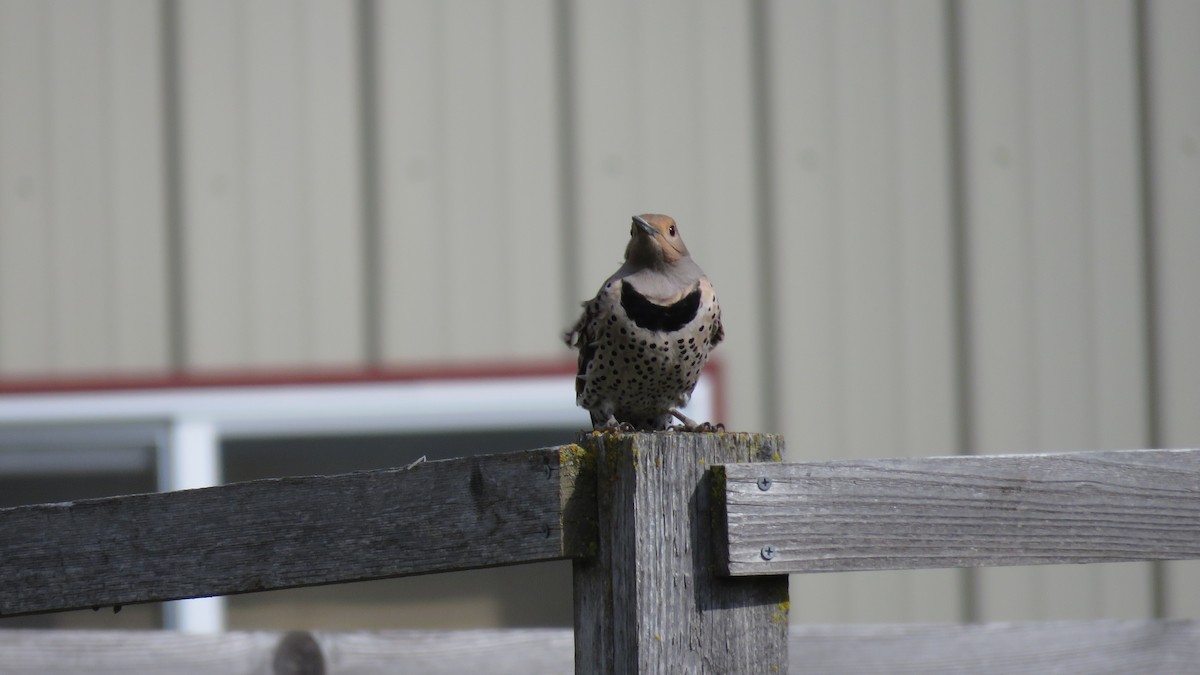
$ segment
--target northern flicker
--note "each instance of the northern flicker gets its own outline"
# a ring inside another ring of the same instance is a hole
[[[720,312],[713,287],[690,255],[673,218],[664,215],[648,214],[634,217],[622,267],[606,280],[595,297],[583,303],[584,311],[575,325],[564,335],[567,344],[579,350],[576,384],[577,405],[589,411],[594,429],[657,430],[671,429],[672,417],[680,419],[682,430],[714,430],[710,423],[697,424],[677,410],[687,404],[711,350],[724,338]]]

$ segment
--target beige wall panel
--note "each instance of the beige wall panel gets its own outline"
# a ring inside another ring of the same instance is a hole
[[[54,306],[52,288],[50,209],[52,196],[44,144],[50,128],[46,112],[49,64],[48,33],[48,6],[37,0],[4,0],[0,2],[0,210],[0,373],[7,375],[44,373],[54,369],[55,357],[52,342]]]
[[[641,182],[648,177],[637,161],[642,158],[635,130],[641,117],[662,109],[639,100],[634,81],[651,62],[648,57],[655,45],[639,38],[637,6],[628,0],[600,3],[574,2],[571,9],[575,72],[571,78],[575,100],[578,209],[576,267],[579,275],[577,286],[585,297],[590,297],[620,263],[629,234],[630,216],[651,207],[643,202],[652,201],[655,209],[668,210],[666,195],[647,196]],[[686,124],[687,116],[672,123]],[[681,223],[688,222],[679,214]]]
[[[771,310],[762,304],[761,287],[765,280],[761,270],[761,223],[757,222],[757,174],[753,140],[754,106],[751,73],[751,21],[749,3],[731,3],[724,0],[705,0],[693,22],[699,41],[694,58],[702,75],[692,97],[702,140],[689,144],[706,150],[696,169],[699,192],[695,197],[696,213],[689,218],[688,240],[719,292],[723,319],[727,325],[726,338],[717,354],[724,365],[727,425],[736,430],[765,430],[765,383],[763,346],[764,316]]]
[[[106,166],[112,139],[107,133],[112,113],[107,86],[110,36],[104,30],[104,7],[99,3],[54,2],[48,5],[49,66],[47,73],[49,131],[43,151],[48,155],[50,200],[46,225],[50,229],[53,324],[51,339],[56,369],[101,371],[109,361],[114,321],[111,286],[111,187]]]
[[[834,112],[828,102],[833,98],[833,37],[827,28],[831,23],[831,5],[823,2],[779,2],[770,3],[768,13],[770,63],[790,65],[773,70],[773,165],[776,221],[772,251],[776,276],[780,337],[779,369],[791,385],[782,387],[780,406],[787,423],[779,431],[787,433],[789,457],[794,461],[832,459],[843,455],[844,437],[841,421],[845,414],[839,373],[844,358],[836,316],[842,304],[841,290],[833,281],[838,270],[839,230],[836,226]]]
[[[794,459],[942,454],[956,452],[949,207],[945,19],[940,2],[911,3],[902,13],[889,3],[772,3],[771,16],[777,147],[777,266],[786,429]],[[794,615],[801,621],[955,620],[958,616],[960,583],[958,571],[803,576],[793,579]]]
[[[161,3],[154,0],[110,0],[107,4],[107,25],[110,32],[111,141],[110,174],[113,270],[112,275],[114,350],[109,357],[115,369],[160,370],[169,367],[168,289],[166,183],[164,144],[163,69]]]
[[[506,37],[498,30],[503,8],[499,2],[443,2],[439,7],[442,29],[438,55],[431,63],[409,65],[431,68],[430,75],[439,81],[442,133],[440,151],[442,159],[440,216],[435,226],[444,228],[446,255],[422,286],[443,288],[445,295],[437,310],[443,313],[447,331],[442,340],[447,356],[500,356],[506,353],[507,307],[514,302],[539,303],[538,297],[522,297],[518,289],[507,285],[504,269],[509,265],[531,265],[539,258],[533,250],[525,261],[509,260],[505,252],[506,224],[501,204],[504,199],[502,177],[506,158],[500,152],[500,141],[507,131],[500,126],[500,107],[505,83],[500,76],[500,56]],[[553,231],[548,217],[542,221],[547,235]],[[558,305],[552,300],[545,309],[550,313]]]
[[[380,293],[384,352],[389,361],[444,357],[448,327],[448,312],[443,306],[446,294],[445,266],[450,257],[446,244],[448,227],[443,221],[441,175],[445,167],[440,148],[443,122],[438,100],[437,54],[442,27],[438,2],[380,3],[377,23],[380,147],[381,264],[382,288]]]
[[[1147,3],[1149,48],[1151,157],[1152,209],[1155,217],[1154,250],[1158,324],[1159,386],[1162,443],[1170,447],[1200,447],[1200,350],[1197,338],[1200,328],[1200,122],[1200,4],[1186,0],[1157,0]],[[1200,618],[1200,562],[1167,563],[1166,599],[1168,616]]]
[[[497,22],[505,38],[499,46],[500,83],[496,112],[499,116],[499,151],[495,168],[499,181],[495,230],[504,227],[499,249],[503,254],[500,271],[505,287],[513,290],[501,300],[504,354],[545,358],[561,355],[559,337],[565,326],[561,318],[565,286],[560,260],[564,249],[563,232],[569,224],[560,222],[561,206],[558,103],[559,92],[555,85],[558,56],[554,53],[554,2],[509,2],[502,6]]]
[[[353,8],[350,4],[185,2],[181,6],[183,121],[182,143],[187,349],[189,366],[204,367],[353,365],[362,359],[361,207],[359,202]]]
[[[1149,437],[1150,421],[1144,384],[1147,379],[1144,270],[1141,205],[1144,197],[1141,186],[1136,40],[1132,3],[1127,0],[1106,0],[1083,4],[1083,107],[1086,111],[1081,136],[1086,145],[1083,189],[1088,199],[1084,214],[1090,223],[1088,278],[1097,299],[1091,304],[1095,323],[1105,329],[1093,332],[1093,370],[1096,410],[1096,438],[1106,446],[1116,448],[1145,447]],[[1107,364],[1102,368],[1094,367],[1094,363]]]
[[[304,9],[290,0],[257,0],[238,7],[243,23],[243,63],[228,84],[239,95],[235,101],[243,129],[245,200],[243,208],[246,273],[247,314],[240,318],[248,323],[249,352],[244,356],[249,364],[299,364],[305,362],[309,335],[304,319],[311,299],[311,270],[318,262],[310,258],[306,239],[313,228],[306,198],[316,186],[305,179],[309,138],[304,137],[304,118],[309,112],[303,102],[306,83],[301,35]]]
[[[980,453],[1119,448],[1141,446],[1147,429],[1141,376],[1144,354],[1142,334],[1128,329],[1142,320],[1137,180],[1130,180],[1129,168],[1137,164],[1133,35],[1133,15],[1129,3],[972,3],[963,6],[968,213],[974,396],[974,449]],[[1129,565],[981,570],[979,574],[981,619],[991,620],[1145,616],[1150,610],[1150,566]]]
[[[1083,107],[1086,113],[1083,191],[1088,201],[1083,213],[1089,223],[1087,281],[1091,286],[1092,354],[1087,367],[1091,381],[1095,448],[1146,448],[1151,437],[1147,390],[1147,341],[1142,206],[1139,160],[1140,156],[1136,40],[1133,3],[1128,0],[1083,2]],[[1087,617],[1151,616],[1153,569],[1149,564],[1099,566],[1084,583],[1094,588],[1082,594]]]
[[[190,367],[231,367],[251,361],[248,313],[250,309],[248,288],[250,259],[243,212],[246,199],[245,142],[240,106],[244,85],[236,76],[244,60],[245,22],[235,0],[198,0],[179,4],[181,126],[183,261],[186,359]]]
[[[825,460],[845,455],[845,435],[841,423],[845,418],[844,386],[839,374],[845,359],[838,318],[843,302],[842,290],[833,282],[839,270],[840,233],[836,223],[834,112],[828,102],[833,98],[833,38],[831,34],[832,8],[827,2],[771,2],[768,11],[770,63],[791,65],[773,70],[774,159],[776,238],[771,249],[774,256],[779,336],[778,364],[782,379],[780,408],[790,461]],[[799,575],[791,577],[792,621],[801,622],[855,621],[857,617],[849,609],[855,583],[866,575]]]
[[[358,38],[355,12],[345,3],[304,0],[298,37],[303,49],[300,60],[310,84],[302,91],[303,125],[301,131],[310,142],[303,180],[310,255],[314,260],[305,267],[312,309],[308,347],[310,358],[318,362],[359,361],[364,358],[365,332],[364,264],[362,182],[359,118]]]
[[[954,307],[954,255],[952,233],[957,226],[951,212],[950,94],[945,75],[949,69],[948,20],[941,2],[929,0],[909,4],[904,11],[894,10],[894,58],[895,116],[888,127],[896,142],[895,205],[899,296],[896,309],[899,319],[895,348],[900,360],[900,436],[906,454],[921,456],[958,453],[959,402],[955,388],[957,362]]]
[[[717,287],[726,326],[726,340],[715,352],[725,366],[727,422],[734,429],[762,428],[761,322],[759,248],[755,182],[749,2],[574,3],[571,8],[575,71],[571,80],[575,98],[578,212],[575,286],[587,297],[619,266],[628,237],[630,218],[634,213],[659,212],[675,216],[691,252]]]
[[[420,2],[379,4],[382,207],[384,354],[391,361],[458,358],[495,359],[516,356],[559,356],[561,289],[559,283],[561,235],[555,121],[552,9],[550,2]]]
[[[166,349],[161,99],[157,96],[159,51],[157,6],[147,3],[5,2],[3,24],[13,34],[4,36],[0,154],[6,189],[0,233],[0,317],[0,370],[28,375],[158,369],[165,365]]]

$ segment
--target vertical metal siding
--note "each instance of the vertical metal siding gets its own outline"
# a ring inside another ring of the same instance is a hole
[[[964,5],[968,214],[972,294],[970,298],[973,344],[974,450],[981,453],[1117,448],[1145,444],[1147,425],[1144,391],[1135,380],[1114,391],[1113,384],[1143,370],[1142,333],[1129,330],[1142,316],[1137,182],[1127,168],[1136,165],[1136,109],[1130,104],[1135,85],[1130,67],[1091,76],[1107,60],[1133,64],[1133,13],[1128,3],[970,3]],[[1070,568],[997,569],[980,571],[980,619],[991,620],[1025,617],[1052,618],[1145,616],[1151,606],[1149,564]],[[1111,166],[1128,179],[1113,181]]]
[[[780,318],[780,349],[788,446],[794,459],[954,453],[956,423],[954,398],[948,172],[949,144],[944,7],[935,2],[907,5],[904,12],[891,3],[781,2],[770,5],[774,71],[777,188],[775,260]],[[955,620],[961,603],[957,570],[799,578],[793,580],[796,614],[803,621]]]
[[[110,33],[109,100],[111,105],[109,174],[111,219],[113,347],[105,368],[141,371],[163,369],[169,366],[168,311],[168,265],[165,258],[167,193],[164,145],[164,119],[160,3],[155,0],[120,0],[107,2],[104,24]]]
[[[0,366],[6,374],[51,371],[55,361],[50,338],[54,300],[51,290],[50,255],[48,161],[43,145],[47,134],[46,95],[48,50],[46,36],[48,30],[47,5],[33,0],[0,2],[0,100],[5,108],[0,116],[0,234]]]
[[[1200,334],[1200,207],[1200,40],[1200,4],[1186,0],[1156,0],[1147,6],[1148,65],[1150,70],[1149,131],[1152,186],[1150,197],[1152,201],[1157,321],[1161,442],[1167,446],[1200,445],[1200,351],[1196,337]],[[1166,563],[1166,612],[1171,617],[1200,618],[1200,562]]]
[[[382,183],[381,218],[384,280],[382,294],[385,357],[391,360],[487,358],[560,354],[557,337],[562,328],[560,269],[562,228],[557,181],[556,82],[553,66],[553,9],[551,3],[462,3],[416,2],[381,4],[380,103]]]
[[[763,230],[756,221],[759,211],[756,207],[754,136],[755,106],[764,104],[753,99],[752,54],[751,10],[749,2],[730,3],[723,0],[704,0],[690,26],[699,37],[689,60],[696,63],[698,84],[687,104],[697,117],[697,137],[688,142],[689,153],[704,148],[696,159],[695,190],[690,197],[694,206],[688,222],[689,245],[718,289],[724,321],[728,324],[725,340],[716,353],[725,366],[726,407],[731,430],[765,429],[764,365],[772,363],[760,353],[765,316],[770,310],[763,304],[764,261],[760,259]]]
[[[360,200],[353,5],[279,2],[186,2],[180,8],[182,125],[182,206],[188,365],[196,368],[354,364],[363,358],[361,258],[362,217]]]
[[[154,4],[144,3],[7,2],[0,3],[0,97],[5,101],[0,120],[0,329],[0,371],[25,375],[158,369],[166,366],[164,267],[157,244],[162,240],[162,113],[157,91],[158,46]]]

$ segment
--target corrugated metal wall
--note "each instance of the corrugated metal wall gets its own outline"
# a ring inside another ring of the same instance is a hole
[[[0,0],[0,376],[222,368],[343,366],[453,359],[566,358],[557,334],[620,258],[630,213],[672,213],[719,289],[729,330],[724,346],[732,427],[784,432],[794,459],[1200,445],[1200,40],[1200,4],[1189,0],[958,1],[552,0],[358,2],[194,0]],[[795,581],[792,606],[802,622],[1200,615],[1200,565],[1135,565],[812,576]]]

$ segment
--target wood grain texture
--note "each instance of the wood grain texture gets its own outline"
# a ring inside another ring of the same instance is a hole
[[[595,557],[575,561],[575,660],[577,673],[687,673],[780,672],[786,670],[787,577],[758,579],[759,583],[717,578],[714,565],[712,520],[713,486],[708,468],[717,463],[775,461],[783,451],[781,437],[758,434],[655,433],[622,435],[583,435],[579,443],[594,455],[596,465],[598,546]]]
[[[392,469],[339,475],[262,480],[202,489],[0,509],[0,616],[256,591],[566,558],[583,549],[591,538],[593,496],[575,489],[581,474],[580,453],[575,446],[422,463],[408,469]]]
[[[83,631],[17,630],[0,632],[0,651],[4,656],[0,671],[4,675],[76,675],[84,672],[90,675],[150,675],[160,673],[183,675],[222,673],[230,675],[271,675],[272,652],[281,639],[277,633],[227,633],[211,635],[195,635],[166,631]]]
[[[714,468],[720,481],[723,474],[728,551],[724,567],[732,575],[802,572],[1020,565],[1200,558],[1200,450],[1138,450],[1043,455],[971,456],[784,464],[740,464]],[[775,548],[769,561],[761,553],[767,544]],[[769,490],[760,489],[759,480],[770,478]]]
[[[887,673],[891,675],[948,675],[966,673],[981,675],[1024,675],[1030,673],[1086,673],[1090,675],[1119,675],[1127,673],[1191,673],[1200,654],[1200,625],[1189,621],[1109,620],[1099,621],[1030,622],[965,625],[944,624],[806,626],[793,630],[789,639],[793,673],[840,675]]]
[[[571,671],[573,642],[571,629],[525,629],[517,630],[415,631],[356,633],[228,633],[217,635],[187,635],[171,632],[87,631],[0,631],[0,653],[5,654],[2,675],[153,674],[225,673],[231,675],[264,675],[269,673],[322,672],[331,675],[383,675],[402,671],[435,675],[482,672],[492,675],[557,675]],[[845,675],[873,673],[947,675],[969,672],[981,675],[1023,675],[1036,672],[1107,674],[1189,672],[1200,659],[1200,625],[1192,621],[1135,620],[1004,623],[977,625],[928,624],[795,626],[787,639],[792,663],[788,672]],[[320,664],[324,670],[302,670]]]

